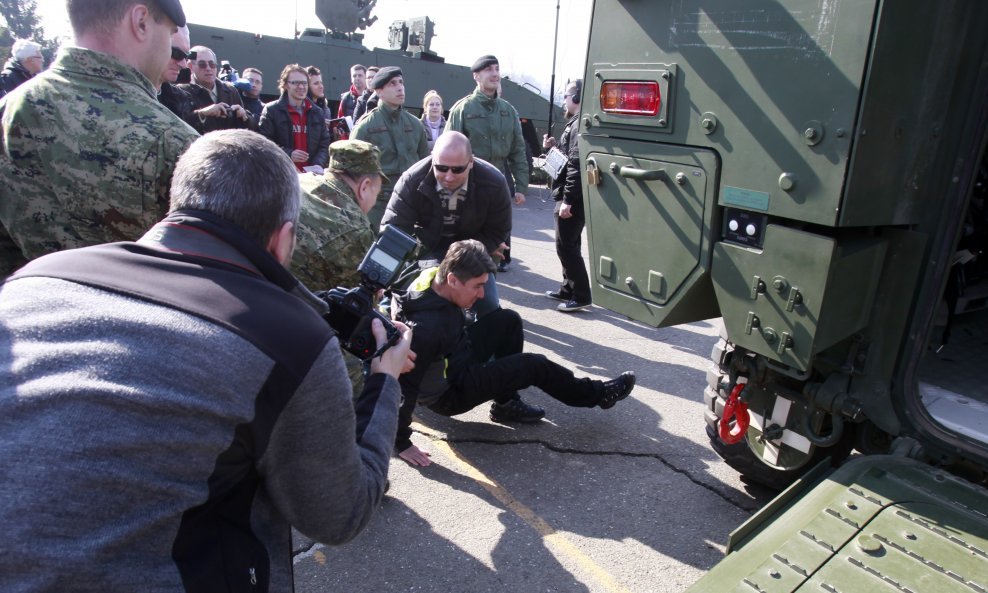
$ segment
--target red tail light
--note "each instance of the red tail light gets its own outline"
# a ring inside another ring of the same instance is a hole
[[[655,116],[659,113],[662,99],[658,82],[626,81],[609,81],[602,84],[600,95],[601,108],[606,113],[633,115]]]

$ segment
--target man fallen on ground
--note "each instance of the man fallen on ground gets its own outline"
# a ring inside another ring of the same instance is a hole
[[[491,400],[490,419],[496,422],[536,423],[545,416],[544,409],[523,402],[518,391],[533,385],[568,406],[610,408],[629,395],[635,384],[635,374],[628,371],[609,381],[576,377],[572,371],[539,354],[522,352],[524,341],[522,321],[518,313],[505,309],[494,311],[467,328],[464,314],[484,293],[484,286],[496,266],[483,244],[474,239],[453,243],[438,268],[423,271],[406,293],[395,299],[394,316],[414,329],[412,348],[416,355],[416,368],[399,379],[404,400],[394,447],[400,458],[413,465],[424,466],[430,465],[429,454],[411,443],[411,416],[417,404],[425,405],[438,414],[452,416],[464,413]]]

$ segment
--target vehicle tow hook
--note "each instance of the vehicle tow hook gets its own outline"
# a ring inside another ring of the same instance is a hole
[[[740,395],[746,384],[741,383],[734,386],[725,404],[723,415],[719,422],[719,437],[726,444],[735,444],[741,441],[744,437],[750,424],[750,420],[747,403],[740,400]],[[733,428],[730,424],[733,418],[734,422]]]

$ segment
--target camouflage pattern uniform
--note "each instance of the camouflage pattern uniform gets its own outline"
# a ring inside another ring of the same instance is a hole
[[[392,181],[383,183],[377,202],[368,215],[373,228],[377,231],[392,192],[394,184],[401,175],[415,163],[429,155],[427,134],[420,120],[401,108],[394,108],[382,103],[377,108],[363,117],[355,127],[351,138],[362,140],[377,146],[381,153],[380,159],[382,172]]]
[[[177,159],[199,134],[158,102],[153,84],[137,70],[108,55],[83,48],[63,47],[53,65],[5,97],[0,106],[0,227],[0,279],[27,261],[53,251],[121,240],[135,240],[167,213],[169,187]]]
[[[297,233],[297,240],[290,267],[294,275],[311,290],[318,291],[338,287],[350,288],[359,285],[360,276],[356,269],[375,240],[375,234],[367,217],[359,207],[354,192],[348,184],[333,172],[345,172],[355,176],[380,173],[379,152],[373,145],[355,140],[335,141],[330,147],[329,168],[324,177],[302,172],[299,179],[303,191]],[[344,350],[344,358],[356,398],[363,389],[362,362],[357,358]]]
[[[519,116],[512,105],[500,97],[488,97],[478,87],[473,93],[456,102],[450,110],[445,130],[459,131],[470,139],[474,155],[489,162],[501,170],[509,182],[513,180],[514,192],[527,193],[529,182],[529,168]]]
[[[291,264],[291,270],[296,277],[311,290],[324,290],[340,286],[353,287],[359,284],[360,276],[356,269],[375,239],[375,234],[366,215],[358,207],[353,190],[342,180],[327,172],[325,177],[303,172],[300,177],[303,194],[297,233],[297,241]]]

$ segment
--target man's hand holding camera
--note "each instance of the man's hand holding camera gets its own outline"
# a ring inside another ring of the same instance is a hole
[[[400,374],[411,371],[414,367],[415,353],[410,350],[412,339],[412,329],[399,321],[391,321],[401,334],[400,339],[380,355],[370,361],[371,373],[385,373],[397,378]],[[389,341],[387,332],[381,320],[375,319],[371,325],[372,332],[379,348]]]
[[[223,102],[218,102],[195,112],[202,118],[208,117],[227,118],[238,118],[244,121],[248,121],[250,116],[243,106],[234,104],[233,106]]]

